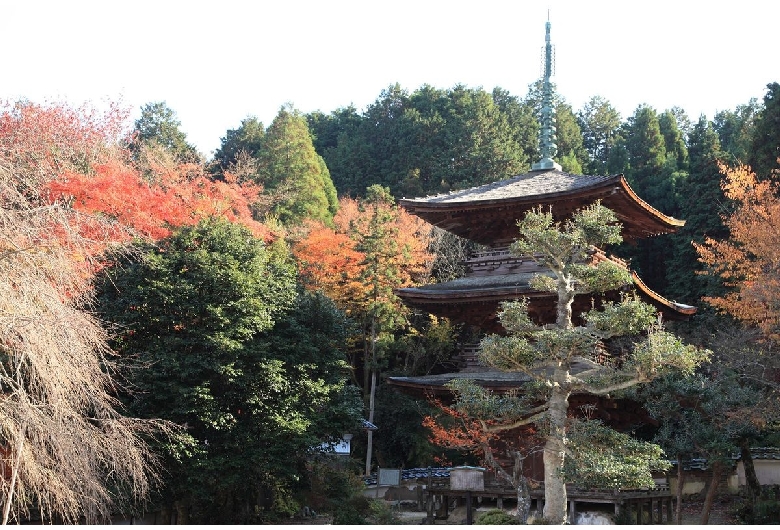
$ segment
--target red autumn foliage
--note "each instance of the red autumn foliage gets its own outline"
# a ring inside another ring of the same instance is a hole
[[[430,416],[425,416],[422,424],[432,432],[428,440],[435,445],[449,449],[460,450],[481,458],[484,457],[485,448],[489,447],[490,441],[496,438],[496,434],[491,432],[486,429],[487,424],[477,419],[472,418],[465,414],[451,407],[444,405],[438,399],[432,402],[442,414],[438,417]]]
[[[169,172],[162,178],[156,178],[153,184],[143,178],[138,170],[125,164],[114,161],[95,166],[91,174],[68,171],[55,181],[48,183],[47,190],[51,197],[68,201],[74,209],[91,214],[103,214],[132,229],[136,233],[156,240],[170,235],[172,228],[194,224],[208,216],[223,216],[232,221],[243,224],[252,230],[255,235],[267,240],[273,235],[264,225],[253,219],[250,206],[260,192],[258,187],[249,183],[239,185],[233,181],[211,181],[202,171],[193,177],[191,168],[182,168],[183,174]]]

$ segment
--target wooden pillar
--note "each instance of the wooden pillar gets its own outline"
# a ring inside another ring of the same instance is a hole
[[[466,495],[466,525],[473,525],[472,499],[471,492],[467,490]]]
[[[426,509],[427,513],[426,518],[426,524],[434,524],[434,519],[435,521],[434,514],[434,496],[429,489],[425,491],[427,496],[426,505]]]
[[[576,512],[576,502],[570,498],[569,503],[569,509],[568,520],[569,524],[574,524],[574,519]]]
[[[641,525],[642,524],[643,504],[641,500],[636,501],[637,517],[637,525]]]

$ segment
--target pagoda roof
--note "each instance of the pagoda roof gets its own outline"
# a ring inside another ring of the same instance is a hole
[[[452,392],[446,385],[455,379],[467,379],[493,391],[501,393],[513,390],[534,380],[530,375],[520,371],[501,371],[484,367],[479,370],[474,370],[423,376],[392,376],[387,379],[390,384],[411,390],[423,391],[429,394],[439,394],[446,395]],[[587,373],[594,374],[601,372],[604,368],[594,361],[581,357],[571,360],[570,373],[575,376],[583,376]],[[550,366],[539,366],[536,372],[550,372],[554,369]]]
[[[459,191],[420,198],[399,200],[400,205],[410,212],[443,229],[481,244],[492,246],[509,244],[518,237],[517,221],[528,211],[535,207],[551,208],[554,217],[559,220],[569,217],[573,212],[598,200],[605,206],[614,211],[623,226],[623,239],[629,242],[648,237],[674,232],[684,225],[684,221],[665,215],[640,198],[631,188],[623,175],[597,176],[571,174],[555,169],[533,171],[503,180]]]
[[[541,322],[551,322],[555,320],[557,294],[548,292],[535,290],[530,286],[530,282],[535,273],[515,273],[489,276],[468,276],[445,282],[417,287],[398,289],[394,292],[403,300],[405,304],[454,321],[468,323],[493,332],[499,332],[501,328],[497,318],[500,303],[505,300],[529,299],[531,314]],[[665,320],[686,320],[697,312],[696,307],[669,300],[652,290],[632,270],[631,275],[634,282],[634,287],[642,300],[655,306],[662,314]],[[575,314],[590,310],[595,294],[582,294],[575,297],[573,310]],[[620,291],[616,291],[597,297],[605,300],[618,301],[620,297]]]

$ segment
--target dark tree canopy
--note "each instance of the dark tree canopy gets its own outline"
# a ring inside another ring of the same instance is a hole
[[[181,124],[175,112],[167,106],[166,101],[146,103],[141,109],[141,115],[135,123],[135,129],[137,136],[131,145],[131,149],[135,152],[139,151],[142,145],[150,145],[159,147],[168,152],[177,160],[181,162],[198,162],[201,158],[196,148],[187,142],[186,135],[180,128]]]
[[[749,163],[756,175],[763,179],[770,178],[776,181],[780,181],[780,176],[771,177],[771,172],[780,168],[779,157],[780,159],[780,83],[774,82],[767,85],[767,92],[763,99],[764,106],[759,112],[755,122],[749,159]]]
[[[243,228],[224,221],[212,220],[179,231],[156,247],[144,247],[141,258],[115,268],[103,286],[100,307],[103,317],[122,326],[116,341],[117,350],[134,369],[128,374],[136,390],[128,398],[128,407],[141,417],[162,417],[185,427],[185,436],[164,446],[169,476],[163,502],[179,505],[181,516],[198,523],[256,523],[269,513],[284,512],[285,508],[276,504],[294,491],[305,461],[312,449],[353,429],[358,422],[359,402],[346,388],[347,366],[343,350],[347,323],[330,301],[319,295],[297,294],[294,270],[282,248],[267,247]]]

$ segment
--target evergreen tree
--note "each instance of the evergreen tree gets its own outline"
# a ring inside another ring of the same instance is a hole
[[[571,422],[568,398],[574,391],[603,395],[647,382],[669,371],[678,370],[690,373],[709,353],[683,344],[656,323],[656,309],[633,298],[626,298],[618,304],[607,303],[580,316],[585,324],[574,325],[572,304],[576,294],[596,293],[617,288],[630,281],[625,270],[608,261],[587,265],[593,248],[621,242],[621,228],[613,212],[597,203],[577,212],[564,224],[554,222],[550,212],[532,211],[519,223],[520,237],[510,248],[516,256],[530,256],[542,266],[550,269],[550,275],[537,275],[532,282],[534,288],[556,294],[557,315],[555,325],[538,326],[528,313],[528,301],[502,303],[500,318],[508,336],[492,335],[482,340],[481,361],[500,370],[522,372],[538,383],[540,405],[524,410],[525,422],[544,425],[545,519],[554,524],[565,523],[567,505],[566,482],[625,488],[627,482],[652,484],[650,468],[663,465],[660,452],[643,444],[618,443],[613,452],[603,453],[598,440],[610,439],[612,432],[597,422]],[[617,363],[600,363],[593,355],[610,337],[636,337],[646,332],[646,336],[637,341],[626,358]],[[519,400],[513,408],[511,399],[460,399],[461,410],[484,413],[497,405],[517,416],[524,405]],[[578,376],[573,369],[576,362],[591,363],[585,377]],[[475,395],[461,390],[458,397]]]
[[[366,166],[369,159],[369,151],[367,143],[363,139],[361,127],[364,119],[357,111],[353,105],[345,108],[340,108],[328,115],[316,111],[306,116],[312,136],[315,149],[324,159],[331,175],[332,180],[339,196],[356,196],[365,190],[369,174]]]
[[[126,374],[136,391],[126,397],[129,409],[146,418],[164,418],[185,427],[182,438],[161,441],[166,463],[166,487],[161,496],[164,505],[177,507],[180,523],[257,523],[272,515],[291,515],[292,495],[297,488],[308,454],[321,443],[335,440],[359,421],[359,401],[345,387],[348,376],[343,347],[346,333],[344,318],[326,298],[297,294],[294,269],[282,244],[268,247],[244,228],[221,220],[208,220],[180,230],[157,246],[143,246],[140,257],[113,268],[101,287],[99,310],[103,318],[122,327],[115,346],[132,370]]]
[[[665,140],[661,132],[657,114],[655,110],[646,105],[641,105],[636,110],[634,115],[628,120],[626,134],[626,146],[629,158],[630,170],[626,172],[626,176],[635,192],[640,196],[655,206],[650,197],[662,197],[663,195],[659,190],[659,179],[663,172],[666,160],[666,151]]]
[[[732,166],[738,163],[746,164],[750,153],[755,119],[760,109],[758,101],[754,97],[747,105],[740,105],[733,111],[721,111],[716,114],[713,122],[724,154],[728,156],[727,162]]]
[[[583,134],[570,105],[561,101],[556,107],[556,124],[558,152],[557,158],[564,171],[576,174],[582,174],[585,169],[589,167],[590,162],[588,153],[583,144]]]
[[[306,120],[297,111],[283,107],[266,132],[258,158],[258,182],[270,190],[280,195],[280,199],[272,208],[272,212],[285,224],[298,224],[307,219],[318,220],[330,224],[338,206],[336,191],[324,160],[315,151]]]
[[[143,146],[161,149],[171,154],[179,163],[200,162],[202,158],[195,147],[187,142],[186,135],[180,128],[181,124],[173,110],[168,107],[166,103],[163,101],[148,103],[141,107],[141,115],[135,123],[135,132],[136,136],[130,146],[135,155],[139,156]]]
[[[685,115],[680,116],[672,110],[667,110],[658,116],[659,124],[659,128],[664,138],[667,161],[667,166],[670,173],[687,170],[689,156],[683,133],[680,126],[679,120],[688,121]]]
[[[723,194],[720,184],[722,176],[717,163],[725,158],[712,123],[702,115],[689,136],[689,174],[680,191],[681,209],[685,216],[686,223],[679,232],[670,236],[674,250],[667,272],[668,289],[664,293],[684,303],[697,304],[702,296],[719,294],[719,284],[710,277],[699,274],[703,269],[692,243],[703,244],[706,237],[721,239],[728,236],[720,216],[727,210],[727,201]]]
[[[583,146],[587,152],[590,160],[586,170],[587,174],[605,175],[609,173],[608,164],[611,152],[617,140],[621,124],[621,115],[606,99],[596,96],[591,98],[577,114],[578,123],[582,132]]]
[[[514,131],[489,94],[482,90],[458,86],[446,91],[424,86],[410,97],[409,106],[401,121],[400,150],[406,157],[402,162],[406,167],[406,175],[401,183],[400,192],[405,195],[416,195],[464,188],[494,181],[520,172],[526,163],[515,139]]]
[[[666,213],[677,210],[675,181],[668,171],[665,139],[662,133],[656,111],[647,105],[641,105],[636,110],[634,115],[628,120],[624,129],[626,152],[628,159],[628,166],[625,171],[625,175],[631,186],[638,195],[652,206]],[[659,292],[665,292],[666,260],[671,257],[669,245],[653,239],[646,239],[638,242],[635,247],[621,249],[621,255],[630,260],[631,265],[651,288]]]
[[[763,106],[756,119],[753,134],[749,159],[749,164],[759,178],[764,179],[770,178],[776,182],[780,182],[780,175],[773,175],[772,172],[780,168],[780,163],[778,159],[780,155],[780,83],[774,82],[767,85],[767,92],[763,99]]]
[[[521,172],[527,171],[530,167],[531,162],[539,159],[539,148],[538,144],[539,130],[539,123],[532,107],[502,88],[496,87],[492,93],[493,100],[500,111],[506,118],[512,131],[515,142],[522,152],[522,159],[527,164],[522,167]]]
[[[263,145],[265,130],[263,125],[255,116],[250,116],[242,120],[239,128],[228,130],[225,136],[221,138],[221,146],[216,150],[211,164],[213,173],[217,175],[227,170],[234,169],[240,163],[242,156],[256,160],[259,156]]]

